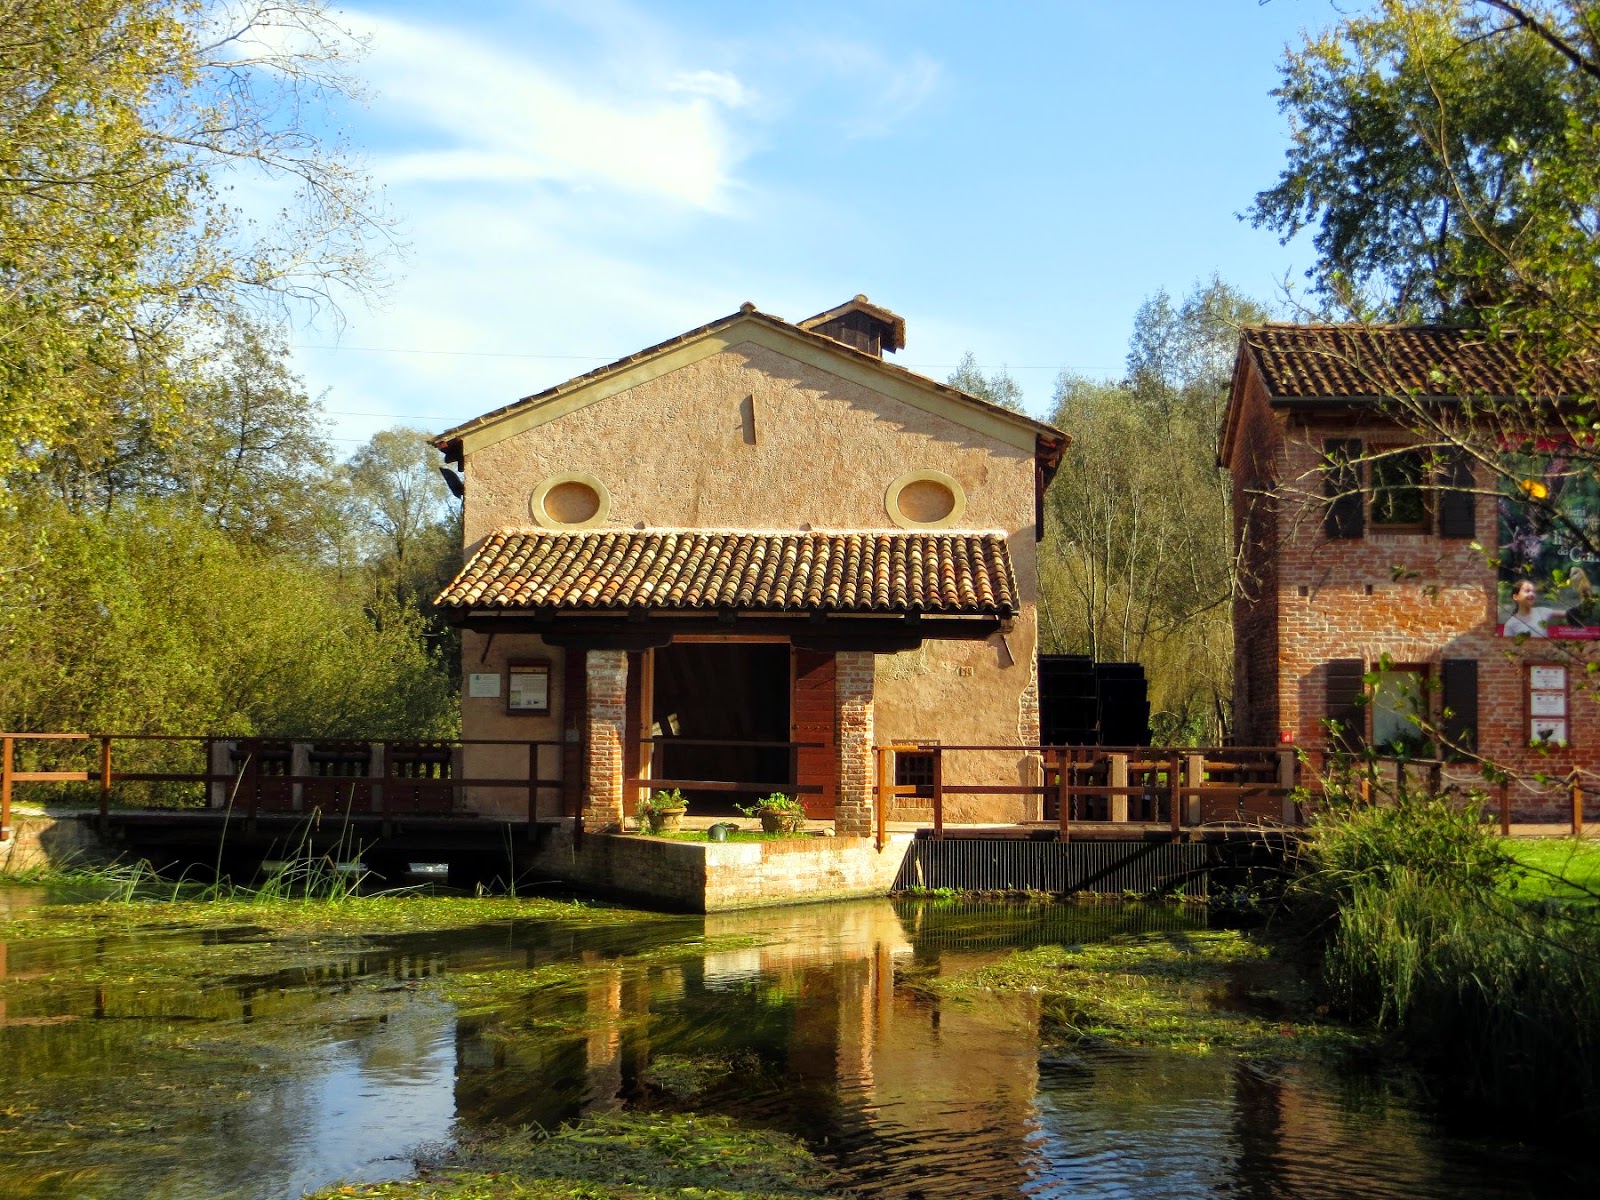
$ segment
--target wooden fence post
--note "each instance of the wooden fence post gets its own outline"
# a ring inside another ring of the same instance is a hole
[[[1181,756],[1174,751],[1167,765],[1169,811],[1171,832],[1175,838],[1181,833],[1182,823],[1181,806],[1182,802],[1181,783]]]
[[[1070,821],[1073,755],[1066,747],[1059,747],[1056,752],[1058,771],[1057,790],[1059,841],[1064,844],[1070,841]]]
[[[1571,808],[1571,835],[1575,838],[1582,837],[1584,821],[1583,805],[1584,801],[1580,773],[1575,766],[1569,776],[1569,781]]]
[[[1108,783],[1113,788],[1125,788],[1129,786],[1129,756],[1125,754],[1111,754],[1107,756],[1108,766]],[[1126,824],[1129,820],[1129,795],[1125,792],[1112,791],[1109,796],[1109,818],[1114,823]]]
[[[1281,815],[1284,825],[1295,825],[1299,823],[1299,816],[1292,794],[1296,786],[1297,758],[1295,750],[1278,750],[1277,755],[1278,759],[1277,784],[1283,790]]]
[[[933,753],[932,771],[933,775],[932,790],[934,825],[934,836],[936,840],[943,840],[943,776],[942,747],[934,747]]]
[[[1501,833],[1502,837],[1509,837],[1511,825],[1511,806],[1508,780],[1502,780],[1499,785],[1499,802]]]
[[[1186,755],[1185,770],[1187,785],[1195,790],[1185,798],[1185,814],[1187,823],[1194,825],[1201,824],[1204,816],[1202,807],[1203,793],[1199,790],[1204,782],[1206,773],[1205,755]]]
[[[876,763],[877,775],[875,783],[876,801],[875,823],[876,849],[881,851],[886,843],[887,811],[891,797],[890,784],[886,782],[890,777],[889,761],[892,750],[881,746],[876,748]]]
[[[109,804],[112,774],[111,737],[102,735],[101,740],[99,816],[101,832],[105,831],[109,815]],[[206,786],[209,800],[209,782]],[[209,757],[206,768],[209,772]]]
[[[531,741],[528,746],[528,768],[527,813],[528,835],[532,840],[536,828],[539,772],[539,744]]]
[[[12,778],[14,762],[14,738],[7,736],[0,740],[0,842],[8,841],[12,838],[11,815],[12,789]]]

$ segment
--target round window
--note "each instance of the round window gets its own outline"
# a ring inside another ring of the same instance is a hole
[[[530,505],[532,518],[541,526],[548,528],[589,528],[606,520],[610,505],[610,495],[604,484],[594,476],[584,472],[571,472],[548,477],[534,490]]]
[[[934,470],[919,470],[905,473],[891,484],[886,495],[886,508],[892,521],[902,528],[928,527],[937,528],[955,525],[964,515],[966,499],[962,486],[950,475]]]

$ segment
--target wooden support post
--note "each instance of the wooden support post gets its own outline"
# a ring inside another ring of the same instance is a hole
[[[1070,827],[1073,757],[1071,751],[1064,747],[1056,750],[1057,770],[1058,768],[1057,790],[1059,841],[1065,843],[1070,842]]]
[[[1294,750],[1279,750],[1278,755],[1277,784],[1283,790],[1282,807],[1282,820],[1285,825],[1297,825],[1299,821],[1299,814],[1292,794],[1296,787],[1297,777],[1297,756]]]
[[[109,804],[112,776],[112,740],[110,736],[101,736],[99,814],[101,832],[105,830],[109,814]],[[207,772],[209,772],[209,746],[208,748]]]
[[[12,838],[11,815],[12,791],[12,778],[14,763],[14,738],[7,736],[0,740],[0,842],[8,841]]]
[[[885,847],[887,840],[886,828],[888,807],[892,798],[893,762],[893,749],[878,746],[876,756],[877,777],[876,782],[876,804],[875,821],[876,847],[880,852]]]
[[[588,787],[588,761],[586,753],[579,753],[578,760],[580,777],[576,788],[573,821],[573,846],[575,850],[581,847],[584,839],[584,818]],[[653,763],[654,746],[652,746],[652,761]]]
[[[1583,806],[1584,800],[1580,774],[1577,768],[1573,768],[1569,776],[1570,799],[1571,805],[1571,836],[1578,838],[1583,836],[1584,817]]]
[[[252,838],[257,832],[258,824],[257,820],[260,795],[259,768],[259,740],[246,741],[245,779],[249,800],[247,820],[247,829]]]
[[[942,748],[937,746],[933,749],[932,770],[933,775],[932,790],[934,825],[934,836],[936,840],[943,840],[943,781]]]
[[[1108,762],[1108,782],[1111,788],[1124,788],[1129,787],[1128,754],[1112,754],[1107,756]],[[1109,816],[1112,823],[1126,824],[1129,820],[1129,797],[1127,793],[1112,791],[1109,800]]]
[[[1180,836],[1182,825],[1181,803],[1182,802],[1180,773],[1181,769],[1181,756],[1174,752],[1167,765],[1169,814],[1171,831],[1174,837]]]
[[[1188,786],[1195,789],[1186,799],[1186,819],[1188,824],[1197,825],[1202,823],[1202,795],[1199,789],[1206,777],[1205,758],[1203,754],[1186,756],[1185,772]]]
[[[1511,817],[1511,806],[1508,780],[1502,780],[1499,785],[1499,801],[1501,836],[1510,837]]]
[[[529,839],[533,841],[537,823],[539,764],[539,744],[531,741],[528,745],[527,833]]]

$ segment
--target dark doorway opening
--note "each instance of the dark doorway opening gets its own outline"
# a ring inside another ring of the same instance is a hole
[[[691,815],[733,815],[735,803],[746,803],[788,786],[791,756],[785,747],[703,746],[673,743],[698,741],[787,743],[790,739],[790,647],[782,643],[675,643],[654,652],[654,683],[651,708],[652,734],[669,740],[657,745],[654,778],[734,782],[750,785],[735,792],[685,788]]]

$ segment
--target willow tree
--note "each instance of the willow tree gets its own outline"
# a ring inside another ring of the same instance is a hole
[[[1218,741],[1228,732],[1232,666],[1231,605],[1235,582],[1228,484],[1216,467],[1217,435],[1240,325],[1265,318],[1265,310],[1216,278],[1176,303],[1163,291],[1150,298],[1136,314],[1124,378],[1101,382],[1064,374],[1057,382],[1054,422],[1074,436],[1047,501],[1047,535],[1041,558],[1041,625],[1046,650],[1143,663],[1150,683],[1154,731],[1159,740]]]

